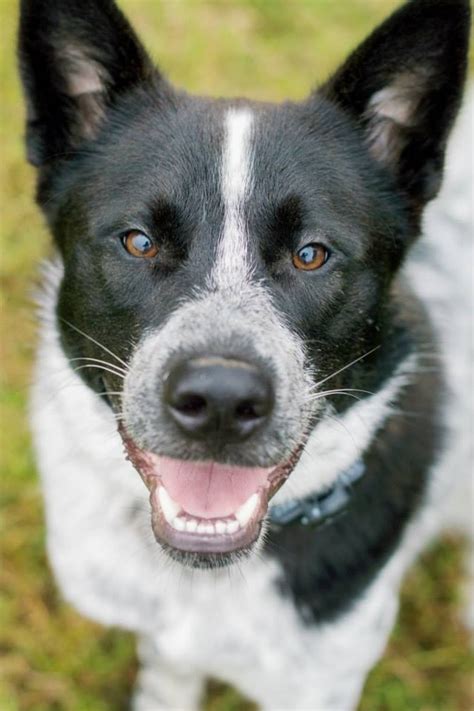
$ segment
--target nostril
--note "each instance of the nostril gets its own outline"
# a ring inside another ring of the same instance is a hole
[[[201,416],[207,410],[207,402],[205,398],[196,394],[186,394],[180,396],[172,405],[173,408],[182,414],[191,417]]]
[[[252,421],[261,418],[265,414],[263,411],[264,408],[258,406],[255,402],[250,401],[246,401],[237,405],[234,412],[237,421],[246,422]]]

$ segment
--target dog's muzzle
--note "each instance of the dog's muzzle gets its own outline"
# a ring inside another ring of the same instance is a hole
[[[211,460],[197,461],[158,455],[140,448],[126,432],[122,430],[127,456],[140,473],[150,492],[153,529],[158,542],[177,550],[201,555],[212,554],[226,554],[249,549],[259,536],[269,501],[286,479],[297,459],[296,452],[285,461],[276,466],[263,467],[230,465]],[[272,413],[274,401],[273,387],[270,379],[257,365],[240,360],[213,356],[194,358],[175,365],[166,376],[162,392],[163,408],[168,418],[179,430],[182,437],[190,442],[209,442],[218,450],[229,445],[245,441],[264,428]]]
[[[178,550],[221,562],[230,552],[250,550],[259,537],[270,499],[292,471],[301,450],[310,419],[307,395],[312,381],[306,369],[302,343],[281,320],[266,292],[258,285],[247,285],[238,290],[226,292],[213,291],[181,305],[162,327],[147,335],[137,346],[125,381],[122,405],[122,435],[128,456],[150,490],[154,536],[173,556]]]

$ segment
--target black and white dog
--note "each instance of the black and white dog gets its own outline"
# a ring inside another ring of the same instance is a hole
[[[461,100],[469,30],[469,3],[465,0],[411,0],[362,43],[330,80],[303,102],[275,104],[193,97],[171,86],[154,66],[113,0],[22,0],[19,55],[28,109],[28,159],[38,167],[38,199],[53,233],[58,256],[49,271],[32,415],[38,460],[44,482],[50,556],[64,595],[86,615],[139,632],[143,665],[135,698],[136,710],[196,709],[206,675],[227,680],[266,709],[342,711],[356,707],[366,674],[382,652],[395,618],[400,581],[416,554],[447,519],[442,514],[469,466],[466,302],[470,158],[462,129],[442,194],[425,215],[425,240],[403,261],[421,230],[424,207],[440,190],[447,139]]]

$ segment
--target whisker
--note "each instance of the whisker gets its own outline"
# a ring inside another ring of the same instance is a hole
[[[376,394],[372,391],[369,391],[364,389],[352,388],[339,388],[341,389],[336,389],[329,391],[324,391],[320,394],[346,393],[360,393],[369,395],[373,395]]]
[[[74,369],[74,372],[77,372],[83,369],[94,368],[108,372],[114,375],[123,379],[125,379],[125,376],[118,372],[106,367],[95,364],[85,364]]]
[[[338,394],[360,393],[370,395],[370,396],[376,394],[372,391],[354,388],[338,388],[333,390],[310,393],[309,397],[322,397],[327,395]]]
[[[314,386],[315,388],[320,386],[325,382],[351,367],[380,348],[382,345],[378,345],[373,348],[331,374],[327,376],[318,382]]]
[[[319,399],[325,396],[334,395],[344,395],[348,397],[350,397],[357,400],[357,401],[361,401],[363,399],[351,393],[347,393],[342,391],[332,391],[334,392],[329,391],[329,392],[324,393],[319,396],[315,396],[314,399],[315,400]]]
[[[119,372],[123,373],[125,375],[127,374],[127,370],[119,366],[108,361],[102,360],[96,358],[86,357],[76,357],[68,360],[70,363],[80,361],[88,361],[103,364],[115,369]]]
[[[334,390],[332,391],[325,391],[321,393],[317,393],[310,395],[306,398],[306,402],[313,402],[323,398],[327,396],[336,395],[344,395],[360,401],[363,399],[355,395],[352,392],[343,390]],[[366,392],[369,394],[374,394],[367,391],[359,391],[362,392]]]
[[[126,362],[101,343],[65,319],[61,318],[60,320],[64,322],[67,325],[78,333],[86,338],[104,350],[108,353],[118,361],[128,370],[128,366]]]

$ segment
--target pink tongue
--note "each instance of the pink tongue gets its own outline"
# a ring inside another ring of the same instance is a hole
[[[188,513],[196,517],[209,518],[217,518],[230,515],[267,481],[268,475],[274,468],[251,468],[228,466],[211,462],[196,462],[180,460],[164,457],[156,457],[157,472],[170,496]]]

